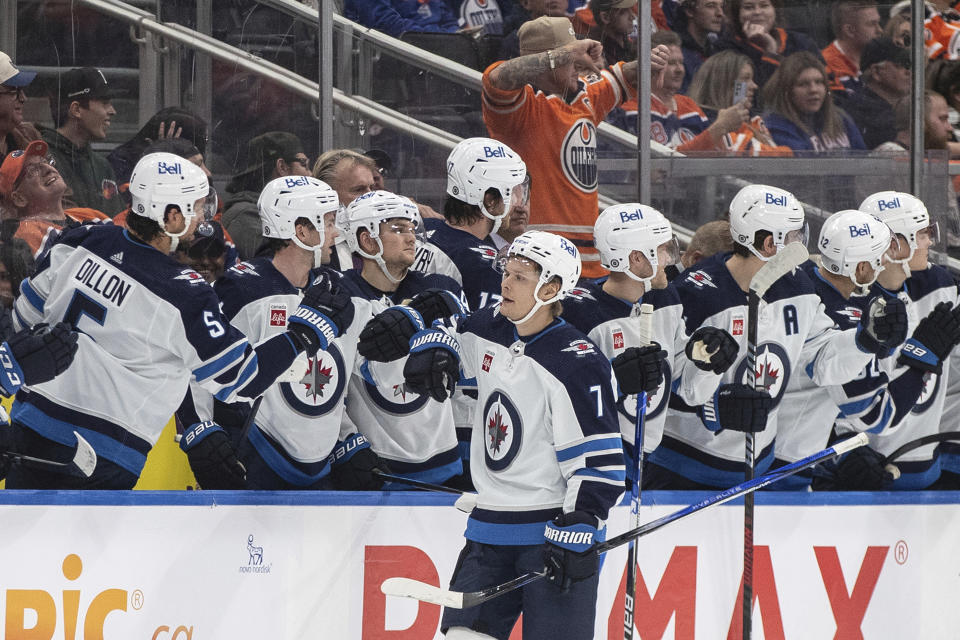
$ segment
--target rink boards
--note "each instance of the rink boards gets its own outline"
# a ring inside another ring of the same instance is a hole
[[[402,576],[446,586],[462,544],[466,515],[452,508],[452,497],[429,494],[162,492],[5,492],[0,492],[0,525],[4,638],[140,640],[285,639],[431,640],[438,637],[440,607],[382,596],[378,586],[387,577]],[[758,494],[755,522],[755,638],[956,638],[960,627],[960,493],[927,492],[907,494]],[[636,613],[640,638],[719,639],[740,635],[739,591],[742,551],[742,507],[734,503],[685,518],[641,539]],[[622,638],[625,547],[608,553],[601,572],[596,639]],[[700,493],[648,492],[641,514],[645,522],[693,502]],[[611,536],[627,529],[629,509],[618,506],[608,522]]]

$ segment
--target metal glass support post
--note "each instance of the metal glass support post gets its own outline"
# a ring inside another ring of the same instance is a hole
[[[638,20],[638,63],[637,67],[638,113],[637,117],[638,203],[651,205],[650,127],[651,87],[650,59],[651,49],[651,0],[641,0]]]
[[[333,84],[334,80],[333,65],[333,10],[331,2],[320,2],[319,12],[318,39],[319,62],[318,66],[319,102],[319,153],[334,148]]]
[[[923,164],[925,154],[923,129],[925,120],[924,113],[924,74],[926,57],[924,32],[925,8],[925,2],[911,2],[912,57],[911,74],[912,78],[911,89],[911,138],[910,161],[910,192],[917,196],[921,196]]]

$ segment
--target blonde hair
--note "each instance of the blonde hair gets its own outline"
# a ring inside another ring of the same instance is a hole
[[[733,97],[734,87],[744,66],[749,65],[753,68],[752,63],[748,57],[732,50],[725,50],[708,57],[694,75],[687,92],[688,97],[694,100],[699,106],[719,110],[729,107],[733,104]]]
[[[333,183],[336,182],[336,168],[344,159],[348,159],[352,160],[351,167],[359,165],[365,166],[373,172],[377,171],[376,163],[373,159],[355,151],[348,149],[334,149],[325,152],[319,156],[314,165],[312,173],[314,177],[325,182],[332,187],[336,188]]]

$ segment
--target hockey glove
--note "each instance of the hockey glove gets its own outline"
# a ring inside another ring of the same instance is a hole
[[[700,327],[691,336],[687,343],[685,350],[686,356],[700,369],[722,375],[736,360],[739,352],[739,346],[736,340],[725,330],[713,327]]]
[[[405,356],[409,351],[409,343],[414,334],[427,328],[424,320],[418,312],[407,306],[399,305],[387,309],[370,320],[364,328],[359,337],[358,353],[368,360],[378,362],[390,362]]]
[[[355,432],[339,443],[331,454],[329,460],[331,467],[330,476],[335,488],[339,490],[353,490],[374,491],[382,488],[384,481],[374,475],[375,471],[389,473],[388,468],[378,456],[373,452],[364,436]]]
[[[939,303],[926,317],[921,320],[911,336],[903,346],[897,360],[898,364],[938,374],[942,373],[942,363],[956,344],[960,341],[960,321],[949,302],[944,301]]]
[[[773,407],[773,398],[767,393],[742,384],[722,384],[710,400],[705,403],[699,411],[701,419],[708,429],[715,432],[725,429],[743,432],[759,432],[765,430],[768,416]]]
[[[598,554],[596,548],[598,537],[597,518],[585,512],[575,511],[568,513],[563,513],[545,526],[544,561],[548,580],[565,591],[575,582],[591,578],[598,570]]]
[[[183,433],[179,446],[187,455],[190,466],[200,487],[207,490],[224,489],[246,489],[246,469],[236,456],[229,437],[224,429],[212,421],[205,421],[193,425]]]
[[[452,395],[459,377],[460,349],[459,344],[453,337],[438,329],[430,329],[416,334],[410,341],[410,353],[403,370],[406,388],[416,393],[428,395],[437,401],[442,402]]]
[[[838,460],[835,472],[835,490],[881,490],[888,489],[894,481],[893,475],[884,469],[885,457],[867,445],[852,450]]]
[[[857,345],[864,351],[875,354],[879,358],[887,357],[892,354],[894,349],[903,343],[907,337],[908,324],[906,307],[903,301],[898,298],[889,298],[882,296],[878,296],[870,303],[867,316],[862,318],[857,328],[856,339]]]
[[[641,392],[654,393],[663,380],[663,364],[667,355],[657,342],[651,344],[643,347],[630,347],[613,359],[612,365],[621,393],[628,395],[633,395]]]
[[[40,324],[29,330],[23,330],[13,335],[4,343],[0,345],[0,391],[5,395],[13,395],[22,384],[36,384],[49,381],[67,369],[76,353],[78,336],[69,325],[61,322],[51,328],[45,324]]]
[[[435,320],[463,314],[467,311],[459,297],[449,291],[435,288],[430,288],[419,293],[410,300],[409,306],[420,313],[426,325],[431,325]]]
[[[331,342],[343,332],[353,321],[354,309],[349,293],[340,288],[328,289],[326,284],[312,286],[306,290],[297,310],[289,319],[287,328],[288,332],[300,350],[305,352],[312,358],[319,350],[326,350]]]

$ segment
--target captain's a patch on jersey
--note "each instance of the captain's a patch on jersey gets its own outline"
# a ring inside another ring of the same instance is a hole
[[[717,289],[717,285],[712,282],[712,277],[701,269],[687,275],[686,280],[697,286],[699,288],[703,288],[707,286]]]
[[[276,327],[285,327],[287,323],[287,306],[283,304],[274,303],[269,305],[269,326]]]
[[[596,352],[593,344],[586,340],[578,339],[571,342],[569,346],[560,350],[563,352],[573,352],[577,357],[589,354],[595,354]]]

